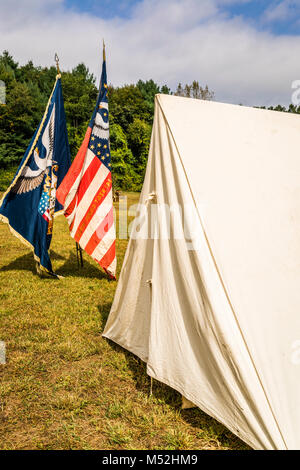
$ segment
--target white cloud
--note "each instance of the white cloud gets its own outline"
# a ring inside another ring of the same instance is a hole
[[[265,10],[262,20],[266,22],[278,22],[290,20],[296,20],[297,17],[299,17],[300,7],[300,0],[283,0],[278,3],[274,1],[270,3],[272,4]]]
[[[107,45],[108,71],[109,81],[116,85],[152,78],[161,84],[167,83],[174,90],[179,81],[186,83],[196,79],[215,91],[217,100],[254,105],[265,104],[290,103],[292,81],[299,78],[300,36],[276,36],[270,33],[257,31],[241,18],[229,18],[220,7],[235,1],[231,0],[201,0],[201,6],[199,0],[145,0],[133,10],[132,16],[128,19],[114,18],[108,20],[66,9],[62,0],[12,0],[8,2],[0,0],[0,42],[2,51],[7,48],[19,62],[24,63],[31,59],[38,65],[49,65],[53,63],[54,52],[58,52],[62,68],[68,69],[83,61],[99,76],[101,64],[101,43],[104,36]]]

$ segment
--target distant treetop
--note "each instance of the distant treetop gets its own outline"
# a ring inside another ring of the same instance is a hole
[[[208,86],[207,85],[203,88],[199,83],[198,81],[194,80],[191,85],[187,84],[183,87],[181,83],[178,84],[177,89],[175,93],[176,96],[180,96],[185,97],[197,99],[208,100],[213,100],[215,95],[213,91],[209,90]]]

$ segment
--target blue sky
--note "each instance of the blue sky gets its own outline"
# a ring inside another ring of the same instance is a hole
[[[269,31],[277,35],[294,35],[300,33],[300,23],[299,18],[300,8],[299,1],[291,1],[273,0],[269,1],[263,0],[253,0],[249,1],[239,1],[225,2],[225,4],[220,3],[221,11],[230,18],[242,17],[245,22],[261,31]],[[118,17],[126,19],[130,18],[135,8],[143,0],[65,0],[65,6],[80,12],[90,13],[103,18],[111,18]],[[199,0],[199,8],[201,8],[201,0]]]
[[[108,77],[109,82],[116,86],[153,78],[160,86],[166,84],[174,91],[179,83],[191,83],[194,79],[214,90],[216,100],[247,105],[264,105],[289,104],[293,93],[292,84],[300,78],[300,0],[73,0],[0,0],[0,51],[6,49],[22,64],[31,60],[37,65],[48,66],[53,63],[54,52],[58,52],[62,69],[69,70],[83,61],[99,79],[101,64],[100,60],[102,37],[106,42]]]
[[[299,1],[284,2],[280,0],[274,1],[254,0],[243,3],[237,3],[227,7],[229,14],[233,16],[240,15],[248,22],[253,25],[259,30],[265,30],[270,31],[277,35],[292,35],[299,34],[300,30],[299,15]]]
[[[101,17],[112,18],[118,16],[122,18],[129,18],[132,12],[132,8],[140,1],[138,0],[74,0],[66,0],[65,4],[68,8],[72,8],[78,11],[92,13],[96,15]]]

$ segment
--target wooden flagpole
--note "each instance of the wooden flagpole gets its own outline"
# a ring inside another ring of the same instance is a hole
[[[76,251],[78,268],[81,267],[83,267],[83,260],[82,249],[78,243],[76,241]],[[55,57],[58,74],[59,72],[59,59],[57,54],[55,54]],[[103,38],[103,59],[105,62],[106,58],[105,49],[105,43]],[[100,86],[101,88],[101,83]]]
[[[83,260],[82,249],[78,243],[76,241],[76,248],[77,260],[78,268],[81,267],[83,267]]]

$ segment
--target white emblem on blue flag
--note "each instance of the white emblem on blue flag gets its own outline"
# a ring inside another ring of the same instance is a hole
[[[54,143],[54,133],[55,111],[55,105],[54,105],[46,127],[42,137],[42,143],[46,150],[46,154],[44,158],[40,157],[41,150],[37,147],[34,149],[33,158],[30,159],[28,164],[24,167],[20,176],[11,190],[18,194],[26,193],[35,189],[42,183],[47,168],[52,166],[53,151]],[[32,163],[36,169],[32,169]]]

